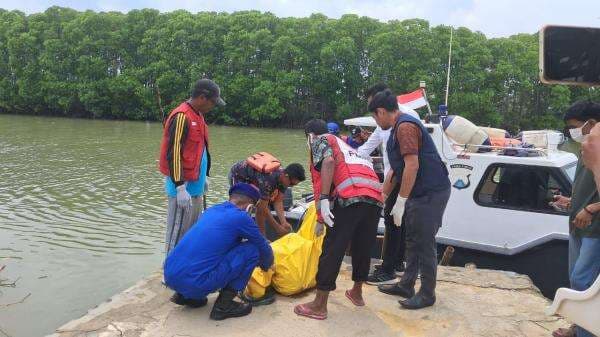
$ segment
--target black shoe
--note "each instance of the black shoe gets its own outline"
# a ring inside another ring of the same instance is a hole
[[[206,305],[208,301],[207,298],[196,300],[198,299],[187,299],[180,294],[179,293],[175,293],[170,299],[170,301],[178,305],[185,306],[183,305],[193,308],[198,308],[202,307]]]
[[[387,294],[399,296],[406,298],[412,298],[415,294],[415,293],[414,289],[410,288],[405,288],[401,286],[400,287],[400,283],[396,283],[394,284],[384,285],[380,285],[378,288],[379,291]]]
[[[245,316],[251,313],[252,307],[249,303],[245,303],[234,301],[235,296],[236,298],[237,292],[230,289],[222,289],[214,305],[210,314],[210,318],[213,320],[223,320],[229,318],[240,317]]]
[[[427,298],[419,294],[416,295],[406,300],[403,300],[399,301],[400,304],[403,308],[411,310],[419,309],[427,307],[434,305],[434,304],[436,300],[435,296],[431,297],[432,298]]]
[[[275,302],[275,291],[270,286],[266,291],[264,296],[257,298],[245,295],[245,294],[241,295],[242,299],[250,304],[254,307],[263,305],[267,305],[271,304]]]
[[[369,275],[366,283],[372,285],[388,284],[396,281],[396,276],[394,273],[390,273],[386,271],[381,267],[380,266],[376,266],[373,272]]]

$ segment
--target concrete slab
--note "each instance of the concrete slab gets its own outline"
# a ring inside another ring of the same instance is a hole
[[[397,302],[398,298],[380,293],[373,285],[366,287],[364,296],[367,306],[360,308],[354,306],[344,297],[343,290],[351,286],[349,267],[344,265],[338,279],[338,288],[330,298],[328,320],[318,321],[299,317],[293,313],[293,306],[311,299],[315,292],[309,291],[294,297],[278,296],[275,304],[255,308],[250,316],[218,322],[209,320],[208,316],[216,295],[209,296],[209,305],[203,308],[192,309],[175,305],[168,300],[172,293],[161,284],[162,274],[156,273],[90,311],[85,316],[61,326],[51,337],[73,337],[77,336],[96,337],[122,337],[147,336],[158,337],[211,336],[215,337],[260,336],[268,337],[371,336],[549,336],[553,329],[569,325],[560,318],[545,316],[544,309],[549,303],[533,285],[527,277],[508,272],[447,267],[440,267],[438,277],[437,304],[432,307],[416,311],[402,310]]]

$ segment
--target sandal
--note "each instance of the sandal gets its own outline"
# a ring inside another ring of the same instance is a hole
[[[360,307],[365,306],[365,305],[364,301],[360,302],[353,298],[350,294],[350,290],[346,290],[345,293],[345,295],[355,306]]]
[[[317,320],[324,320],[327,318],[327,314],[321,314],[312,312],[311,310],[307,308],[305,304],[301,304],[294,307],[294,312],[298,315]]]

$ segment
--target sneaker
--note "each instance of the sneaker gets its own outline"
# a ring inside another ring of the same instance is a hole
[[[376,268],[379,266],[376,266],[373,272],[369,275],[366,283],[372,285],[376,285],[393,283],[396,282],[396,276],[394,273],[390,273],[386,271],[382,268]]]

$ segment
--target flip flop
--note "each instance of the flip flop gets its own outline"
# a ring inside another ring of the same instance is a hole
[[[360,307],[365,306],[365,304],[364,302],[362,303],[356,301],[350,294],[350,290],[346,290],[345,292],[345,296],[356,306]]]
[[[327,314],[317,314],[310,311],[304,304],[301,304],[294,307],[294,312],[298,315],[317,320],[324,320],[327,318]]]

